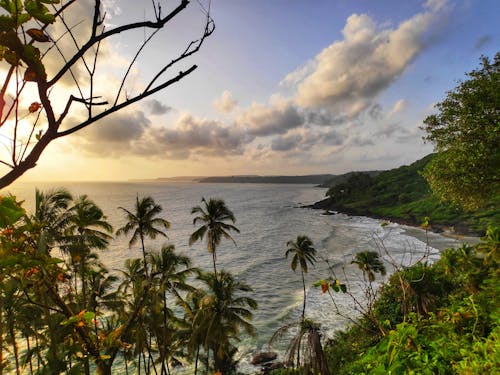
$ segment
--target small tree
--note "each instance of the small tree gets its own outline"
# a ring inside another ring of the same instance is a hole
[[[189,239],[189,245],[202,240],[206,235],[207,249],[212,256],[215,280],[217,279],[216,260],[216,251],[221,242],[222,238],[230,239],[235,244],[234,240],[228,232],[233,231],[239,233],[239,229],[233,225],[226,223],[229,222],[235,223],[236,219],[232,211],[227,206],[223,200],[211,198],[207,201],[204,197],[202,200],[203,206],[196,206],[191,209],[191,214],[198,214],[193,220],[193,226],[200,222],[203,224],[192,233]]]
[[[434,192],[443,199],[454,202],[468,209],[476,208],[492,197],[500,193],[500,52],[498,52],[491,63],[487,57],[481,57],[481,68],[467,74],[468,78],[447,94],[446,98],[435,106],[439,113],[425,118],[423,128],[427,133],[425,140],[433,142],[438,153],[425,169],[424,174]]]
[[[288,259],[288,255],[292,255],[291,268],[295,273],[298,264],[300,266],[301,274],[302,278],[303,292],[303,306],[301,318],[302,322],[305,318],[306,300],[306,292],[304,274],[308,272],[308,263],[314,265],[316,261],[315,254],[316,256],[316,251],[310,238],[306,236],[297,236],[296,241],[287,241],[287,249],[285,255]]]
[[[89,1],[87,6],[83,1],[68,0],[0,0],[0,128],[4,137],[9,140],[7,154],[0,155],[0,164],[4,169],[0,178],[0,188],[6,187],[34,166],[48,145],[53,141],[76,132],[179,81],[194,71],[198,66],[192,65],[183,70],[168,75],[174,67],[198,51],[207,37],[214,31],[214,23],[206,11],[206,21],[197,40],[187,41],[185,48],[158,68],[139,92],[126,91],[129,75],[138,58],[150,41],[190,4],[190,0],[178,0],[172,5],[153,0],[154,19],[109,27],[105,26],[106,16],[101,0]],[[97,74],[102,63],[102,51],[117,35],[135,32],[145,32],[144,42],[137,46],[135,56],[131,58],[119,84],[113,89],[109,80],[105,80]],[[85,7],[91,7],[91,17],[85,18]]]

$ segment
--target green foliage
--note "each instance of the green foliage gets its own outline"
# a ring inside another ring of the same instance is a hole
[[[107,250],[112,229],[100,208],[85,195],[74,199],[66,190],[60,189],[45,193],[36,191],[34,214],[26,213],[12,196],[0,200],[0,304],[0,353],[9,352],[9,367],[1,354],[1,371],[11,370],[20,373],[56,374],[63,373],[73,374],[92,373],[107,375],[118,371],[114,364],[115,359],[122,356],[127,364],[146,373],[169,373],[171,368],[181,363],[198,362],[199,354],[205,356],[205,372],[220,368],[227,375],[235,372],[237,361],[235,357],[240,333],[253,334],[254,329],[250,321],[257,304],[249,295],[251,287],[236,280],[229,272],[219,272],[219,280],[212,274],[199,276],[206,289],[197,289],[188,283],[198,271],[192,267],[189,257],[177,254],[173,245],[164,245],[159,252],[144,252],[144,259],[128,259],[119,277],[110,273],[100,262],[95,250]],[[131,234],[132,239],[144,241],[164,233],[160,230],[168,226],[168,222],[158,216],[162,209],[151,198],[137,199],[135,212],[124,210],[128,220],[121,232]],[[63,253],[62,260],[53,256],[55,248]]]
[[[333,208],[352,214],[373,216],[404,221],[419,226],[428,216],[434,225],[455,226],[458,231],[484,233],[488,225],[500,225],[500,217],[498,209],[500,205],[500,195],[493,196],[478,210],[469,212],[449,203],[443,203],[437,196],[433,195],[427,181],[422,177],[422,173],[428,164],[437,157],[434,153],[409,165],[382,172],[374,177],[360,173],[354,174],[345,182],[331,187],[327,193],[331,200]]]
[[[485,204],[491,197],[500,195],[500,51],[491,62],[487,57],[481,57],[481,68],[467,74],[468,78],[447,94],[446,98],[435,106],[439,113],[428,117],[424,120],[426,135],[425,139],[435,144],[438,154],[425,169],[424,175],[435,193],[442,199],[456,203],[467,209],[474,209]]]
[[[330,366],[338,374],[481,374],[492,373],[500,367],[500,343],[499,339],[500,305],[497,297],[500,292],[497,263],[487,261],[479,251],[484,252],[496,243],[494,235],[475,247],[464,245],[457,249],[449,249],[443,252],[441,259],[432,265],[418,263],[392,275],[387,284],[383,286],[374,307],[374,314],[379,323],[388,328],[387,334],[381,334],[368,317],[361,317],[357,323],[344,332],[339,332],[329,344],[327,350]]]
[[[0,197],[0,228],[6,228],[15,224],[25,213],[24,209],[16,201],[15,197],[9,196],[11,197]]]

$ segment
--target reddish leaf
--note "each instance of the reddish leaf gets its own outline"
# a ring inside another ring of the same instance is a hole
[[[37,80],[37,75],[36,73],[32,68],[28,67],[25,72],[24,76],[24,80],[30,82],[36,82]]]
[[[35,40],[35,41],[40,42],[47,42],[49,41],[49,37],[41,30],[32,28],[27,31],[27,34]]]
[[[29,112],[32,113],[36,112],[41,108],[41,104],[37,102],[33,102],[29,107]]]

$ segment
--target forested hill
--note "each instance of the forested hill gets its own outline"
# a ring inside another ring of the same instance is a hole
[[[318,175],[290,176],[231,176],[209,177],[200,179],[199,182],[206,183],[264,183],[287,184],[315,184],[317,185],[322,184],[336,176],[329,174],[322,174]]]
[[[481,209],[470,212],[465,212],[459,208],[450,204],[443,203],[433,195],[425,179],[421,176],[421,172],[435,154],[431,154],[409,165],[382,172],[375,176],[364,173],[353,173],[346,182],[333,184],[326,194],[328,198],[311,206],[316,208],[339,211],[350,214],[383,218],[413,225],[420,225],[427,216],[434,230],[439,230],[444,227],[454,227],[456,232],[466,234],[483,234],[486,227],[490,222],[498,223],[500,219],[500,197],[494,197]]]

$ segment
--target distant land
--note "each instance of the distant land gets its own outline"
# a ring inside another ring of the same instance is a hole
[[[281,184],[313,184],[320,185],[336,176],[329,174],[323,174],[319,175],[288,176],[228,176],[208,177],[197,180],[202,183],[258,183]]]
[[[137,182],[188,182],[211,183],[251,183],[284,184],[312,184],[317,185],[320,187],[329,187],[333,184],[343,182],[349,179],[352,174],[357,172],[349,172],[347,173],[338,175],[328,174],[300,175],[281,175],[271,176],[249,175],[217,176],[188,176],[162,177],[154,179],[135,179],[130,181]],[[380,171],[364,171],[373,177],[380,173]]]

